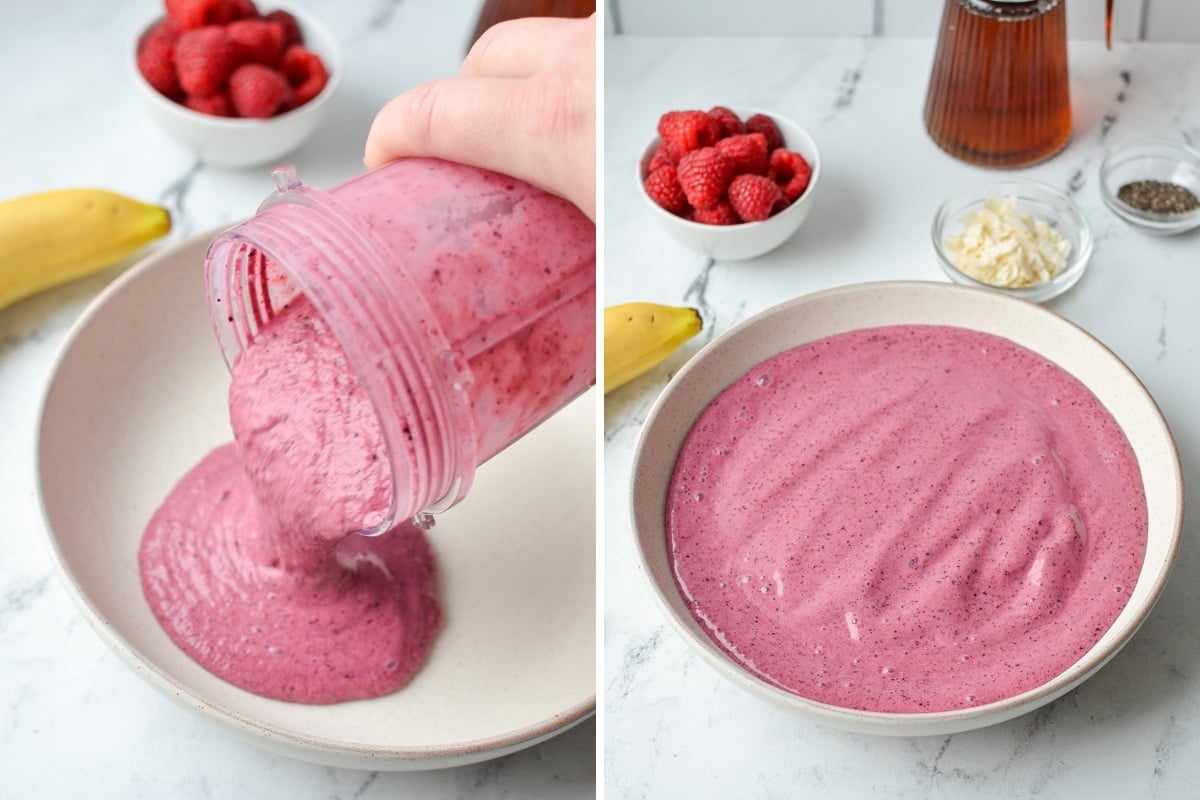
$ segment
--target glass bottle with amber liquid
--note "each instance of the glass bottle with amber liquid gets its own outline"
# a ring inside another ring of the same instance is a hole
[[[1072,125],[1067,58],[1065,0],[946,0],[924,112],[926,129],[936,144],[954,157],[970,163],[997,168],[1013,168],[1031,165],[1053,156],[1067,144]]]

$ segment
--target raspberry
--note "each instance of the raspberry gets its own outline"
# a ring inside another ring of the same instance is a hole
[[[709,117],[719,126],[721,138],[743,134],[746,130],[743,123],[736,113],[724,106],[715,106],[707,112]]]
[[[284,44],[285,48],[289,47],[294,44],[303,44],[304,40],[299,24],[292,14],[283,10],[274,10],[264,15],[264,19],[276,22],[283,26],[284,34]]]
[[[729,225],[740,224],[742,220],[728,200],[721,200],[710,209],[697,209],[693,218],[695,222],[713,225]]]
[[[762,133],[766,138],[769,153],[777,149],[784,146],[783,138],[777,126],[771,118],[762,114],[756,114],[747,119],[745,125],[746,131]]]
[[[317,96],[327,83],[328,75],[324,65],[319,56],[300,45],[293,45],[285,51],[282,64],[282,70],[293,91],[292,107],[300,106]]]
[[[247,64],[237,68],[229,79],[229,92],[233,107],[239,117],[270,118],[291,101],[291,90],[284,75],[276,70],[261,64]]]
[[[138,47],[139,52],[152,42],[163,42],[173,46],[179,35],[179,31],[172,19],[168,15],[161,18],[144,33],[139,40]]]
[[[180,87],[174,64],[174,42],[173,25],[169,30],[162,30],[169,25],[169,20],[164,20],[149,31],[142,39],[138,49],[136,59],[139,72],[154,89],[167,97],[176,98],[180,92]]]
[[[766,138],[762,133],[751,133],[732,136],[721,140],[716,143],[715,147],[734,162],[736,175],[747,173],[765,176],[768,172],[768,156]]]
[[[219,92],[238,63],[238,48],[222,27],[207,26],[184,32],[175,45],[174,61],[180,85],[188,95],[203,97]]]
[[[671,154],[678,159],[684,155],[700,148],[712,146],[720,137],[720,128],[708,115],[700,111],[672,111],[666,113],[660,118],[657,128],[659,134]]]
[[[771,153],[768,174],[771,180],[778,185],[783,196],[788,203],[793,202],[804,193],[808,186],[811,178],[811,167],[805,159],[800,154],[780,148]]]
[[[226,32],[237,46],[243,63],[256,63],[276,67],[280,66],[284,50],[284,29],[279,23],[260,19],[241,19],[230,23],[226,28]]]
[[[714,147],[704,147],[687,153],[680,159],[677,169],[678,178],[689,203],[697,209],[711,208],[720,201],[734,174],[734,163]]]
[[[213,116],[230,117],[236,116],[235,110],[227,93],[222,92],[205,97],[187,97],[184,102],[185,106],[192,110]]]
[[[747,222],[761,221],[769,218],[783,199],[779,188],[769,177],[745,174],[734,178],[728,189],[729,202],[741,220]]]
[[[206,26],[223,24],[229,21],[226,5],[226,0],[165,0],[165,7],[169,17],[181,33]]]
[[[647,174],[652,173],[659,168],[663,166],[676,166],[677,162],[676,158],[672,156],[665,144],[666,143],[660,142],[657,147],[650,160],[647,167]]]
[[[252,0],[225,0],[225,22],[231,22],[246,19],[259,19],[260,15],[257,8]]]
[[[667,164],[649,173],[644,182],[644,187],[647,193],[655,203],[673,214],[679,215],[685,212],[689,206],[687,199],[679,182],[675,167]]]

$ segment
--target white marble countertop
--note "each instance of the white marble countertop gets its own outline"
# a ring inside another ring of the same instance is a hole
[[[86,625],[52,571],[36,497],[33,463],[36,412],[55,352],[67,328],[90,299],[116,275],[116,270],[0,310],[0,772],[4,797],[67,798],[327,797],[331,798],[452,797],[584,798],[594,796],[596,727],[593,719],[539,746],[502,759],[460,769],[421,773],[377,773],[327,768],[264,752],[180,707],[136,677]],[[142,112],[128,75],[127,53],[136,31],[162,8],[155,0],[98,4],[77,0],[67,3],[7,4],[0,32],[0,74],[6,76],[0,124],[0,197],[78,185],[103,187],[169,206],[176,222],[170,241],[250,215],[272,188],[266,169],[226,170],[206,167],[165,137]],[[326,187],[359,173],[365,134],[377,108],[405,87],[456,72],[480,4],[477,0],[341,3],[330,0],[295,0],[327,24],[343,43],[346,77],[324,126],[292,158],[306,182]]]
[[[1129,645],[1081,688],[1030,715],[988,729],[942,737],[888,739],[823,730],[744,694],[692,654],[659,614],[636,564],[626,502],[633,446],[647,410],[672,373],[712,335],[787,297],[846,283],[886,279],[945,280],[934,259],[929,232],[936,207],[953,189],[997,174],[962,164],[940,152],[925,136],[920,114],[934,45],[930,39],[742,39],[610,37],[605,44],[605,303],[640,300],[699,306],[707,331],[654,371],[606,398],[604,786],[608,798],[827,797],[834,798],[1195,797],[1200,778],[1200,560],[1190,519],[1173,573],[1155,612]],[[1019,173],[1069,190],[1085,210],[1098,240],[1090,269],[1076,287],[1049,307],[1095,334],[1127,363],[1150,389],[1173,428],[1183,462],[1189,504],[1196,505],[1200,474],[1200,424],[1193,409],[1200,390],[1200,231],[1170,239],[1151,238],[1129,229],[1101,204],[1097,170],[1107,144],[1140,135],[1160,134],[1200,144],[1200,45],[1117,44],[1111,54],[1098,44],[1071,44],[1075,131],[1069,148],[1048,162]],[[708,108],[715,104],[772,109],[808,127],[821,149],[823,169],[814,209],[799,234],[774,253],[748,263],[714,263],[680,248],[657,227],[635,187],[635,160],[653,135],[658,115],[671,108]]]

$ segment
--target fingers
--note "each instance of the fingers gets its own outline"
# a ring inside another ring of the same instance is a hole
[[[367,137],[363,162],[372,169],[400,157],[436,157],[511,175],[569,200],[595,219],[595,121],[594,20],[530,19],[498,24],[484,34],[465,60],[459,77],[429,83],[399,95],[380,110]]]
[[[529,136],[502,136],[501,132],[510,133],[525,104],[523,82],[496,78],[459,78],[432,82],[405,93],[390,101],[378,114],[368,136],[364,161],[370,169],[400,156],[420,156],[437,157],[525,177],[516,173],[512,166],[537,162],[535,150],[534,138]]]
[[[488,28],[471,48],[460,68],[459,77],[526,78],[546,67],[553,57],[550,45],[562,38],[571,21],[551,18],[526,18],[503,22]]]

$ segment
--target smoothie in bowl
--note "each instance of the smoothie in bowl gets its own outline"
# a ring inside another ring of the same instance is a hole
[[[670,619],[697,651],[742,687],[832,725],[862,731],[910,735],[961,730],[1009,718],[1057,697],[1095,670],[1130,637],[1157,597],[1177,546],[1182,504],[1178,458],[1162,417],[1135,377],[1094,339],[1050,312],[984,292],[922,283],[884,283],[845,287],[800,298],[764,312],[715,340],[677,376],[651,413],[635,458],[632,510],[644,567]]]

